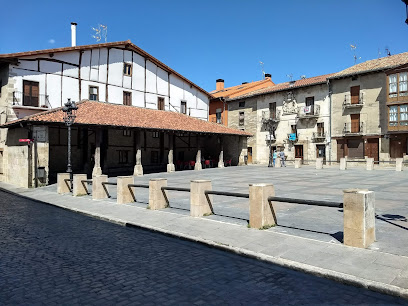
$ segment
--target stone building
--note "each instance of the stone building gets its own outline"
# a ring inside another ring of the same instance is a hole
[[[255,135],[248,139],[248,162],[266,164],[269,160],[270,150],[284,150],[287,159],[292,160],[296,157],[305,160],[314,160],[318,157],[325,157],[329,155],[330,132],[330,106],[328,96],[327,75],[323,75],[279,84],[228,99],[229,119],[229,127],[241,129]]]
[[[408,63],[408,52],[368,61],[352,66],[329,77],[332,108],[331,112],[332,148],[331,158],[335,160],[346,156],[351,159],[363,160],[366,156],[372,158],[376,161],[380,160],[387,161],[392,157],[402,156],[404,150],[397,152],[398,142],[398,136],[391,136],[394,149],[390,150],[389,119],[401,118],[401,108],[399,104],[403,105],[405,100],[405,92],[394,91],[389,94],[390,82],[399,76],[399,71],[390,70]],[[391,134],[400,133],[404,128],[404,123],[396,125],[390,121],[390,130],[394,130]],[[398,81],[391,86],[400,86],[405,89],[404,85],[398,85]],[[404,84],[404,74],[402,74],[402,84]],[[394,102],[397,108],[391,107]],[[397,115],[389,115],[389,111]]]

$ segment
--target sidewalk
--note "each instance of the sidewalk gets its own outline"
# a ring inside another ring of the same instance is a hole
[[[408,298],[408,257],[375,250],[361,249],[348,247],[338,243],[333,243],[296,236],[274,231],[274,229],[264,230],[251,229],[239,224],[230,221],[226,217],[222,221],[205,218],[192,218],[185,212],[178,213],[171,209],[156,211],[148,210],[144,204],[127,204],[119,205],[113,200],[104,200],[96,201],[87,196],[74,198],[70,195],[59,195],[51,188],[26,189],[18,188],[8,184],[0,183],[0,188],[13,193],[87,215],[126,226],[135,226],[194,241],[247,256],[252,257],[286,267],[349,284],[366,288],[383,293]]]

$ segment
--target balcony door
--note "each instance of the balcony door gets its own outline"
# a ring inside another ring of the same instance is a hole
[[[351,133],[359,133],[360,131],[360,115],[358,114],[352,114],[350,115],[351,119]]]
[[[308,113],[313,115],[314,113],[314,97],[307,97],[305,101],[306,107],[309,107],[309,111]]]
[[[351,100],[351,104],[357,104],[359,103],[360,87],[361,86],[354,86],[350,88]]]
[[[276,102],[272,102],[274,103],[269,103],[269,110],[270,118],[272,119],[276,119]]]
[[[23,105],[26,106],[31,106],[38,107],[39,105],[39,84],[38,82],[28,81],[24,80],[23,83],[24,96],[23,97]]]

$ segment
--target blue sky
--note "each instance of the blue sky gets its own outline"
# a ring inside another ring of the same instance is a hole
[[[134,43],[192,81],[208,91],[215,90],[215,80],[221,78],[225,80],[225,87],[262,79],[260,60],[264,63],[264,72],[271,73],[274,83],[289,81],[288,75],[292,74],[294,79],[299,79],[302,74],[308,77],[339,71],[354,64],[353,53],[349,44],[357,45],[356,53],[360,62],[378,57],[378,51],[384,57],[386,46],[394,54],[408,51],[408,26],[404,22],[406,18],[405,5],[401,0],[294,0],[279,1],[241,0],[196,1],[192,0],[108,1],[30,1],[8,1],[2,4],[2,17],[0,21],[0,53],[7,53],[70,46],[70,21],[78,22],[77,45],[94,43],[91,28],[101,23],[108,26],[108,42],[130,39]]]

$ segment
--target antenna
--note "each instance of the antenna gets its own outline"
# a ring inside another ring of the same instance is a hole
[[[391,54],[390,50],[388,46],[385,47],[385,53],[388,55],[386,56],[391,56]]]
[[[382,57],[381,56],[381,52],[379,47],[378,49],[378,58]]]
[[[95,35],[92,35],[92,37],[96,39],[97,42],[100,42],[103,37],[105,44],[107,41],[107,27],[106,25],[98,24],[98,27],[96,28],[92,27],[92,30],[95,31]]]
[[[293,76],[293,74],[288,74],[287,77],[290,78],[290,82],[292,82]]]
[[[262,79],[265,79],[264,64],[262,61],[259,61],[260,67],[261,65]]]
[[[354,59],[354,65],[356,64],[357,60],[361,59],[361,57],[357,57],[356,52],[357,45],[350,44],[351,49],[354,53],[353,57]]]

